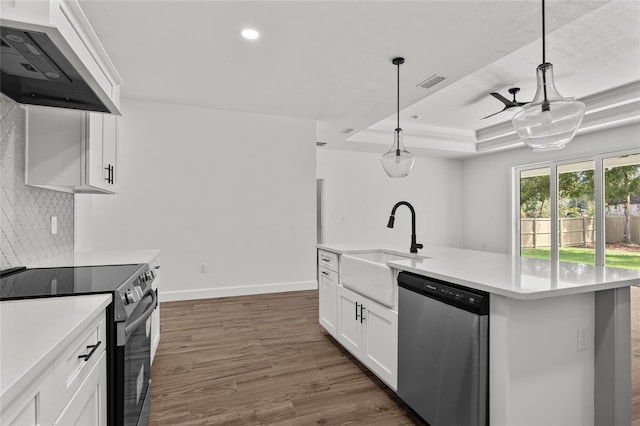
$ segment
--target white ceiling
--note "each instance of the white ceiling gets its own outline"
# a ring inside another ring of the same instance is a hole
[[[318,121],[318,140],[328,142],[327,148],[381,152],[381,143],[391,144],[395,118],[396,70],[390,61],[394,56],[404,56],[407,62],[401,66],[401,115],[406,141],[418,154],[457,158],[475,154],[481,140],[503,135],[512,112],[505,112],[485,121],[479,119],[503,107],[487,93],[497,91],[508,97],[507,88],[521,86],[519,100],[531,100],[535,91],[535,68],[541,61],[539,0],[507,1],[325,1],[110,1],[86,0],[79,2],[124,80],[123,97],[231,110],[314,119]],[[640,1],[619,1],[551,0],[547,2],[547,59],[554,64],[557,89],[565,96],[586,97],[627,83],[640,81]],[[447,79],[429,90],[415,86],[435,73]],[[239,37],[241,28],[254,27],[263,35],[258,41],[248,41]],[[356,129],[348,135],[341,132],[346,128]],[[410,115],[421,115],[421,120],[410,120]],[[492,144],[500,148],[507,147],[504,142]]]

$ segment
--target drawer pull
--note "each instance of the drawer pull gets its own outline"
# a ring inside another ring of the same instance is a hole
[[[326,271],[321,271],[322,274],[326,276],[327,276],[330,274]]]
[[[87,354],[78,356],[79,359],[83,357],[85,362],[88,361],[100,345],[102,341],[98,341],[97,344],[87,346],[87,349],[91,348],[91,351]]]
[[[321,260],[327,262],[331,261],[331,260],[330,258],[322,257],[321,256]]]

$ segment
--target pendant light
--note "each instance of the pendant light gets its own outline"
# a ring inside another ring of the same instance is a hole
[[[399,118],[400,108],[399,101],[400,79],[400,65],[404,63],[404,58],[400,57],[396,57],[391,62],[397,66],[397,125],[394,134],[394,143],[389,151],[382,155],[381,160],[382,165],[388,175],[393,178],[406,177],[412,169],[415,161],[415,157],[412,153],[408,152],[404,146],[402,139],[402,130],[399,125]]]
[[[553,67],[551,63],[546,62],[545,47],[545,0],[542,0],[542,63],[537,68],[537,89],[534,99],[513,117],[512,123],[517,133],[524,143],[535,151],[545,151],[561,149],[572,140],[583,119],[585,108],[585,104],[572,98],[564,98],[556,90],[553,77]]]

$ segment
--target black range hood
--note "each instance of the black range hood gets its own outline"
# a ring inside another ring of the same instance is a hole
[[[47,34],[39,32],[5,27],[0,27],[0,69],[1,73],[0,84],[0,91],[18,103],[75,109],[107,113],[111,112],[84,80],[80,74],[57,47]]]

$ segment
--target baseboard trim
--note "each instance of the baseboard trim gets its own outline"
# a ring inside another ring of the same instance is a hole
[[[221,287],[201,289],[193,289],[170,291],[163,291],[160,289],[158,297],[160,302],[164,302],[190,300],[236,296],[240,296],[261,294],[285,292],[318,289],[317,281],[313,281],[274,283],[249,285],[228,287]]]

